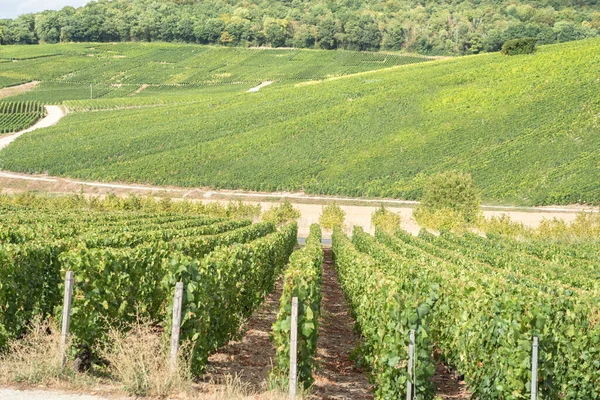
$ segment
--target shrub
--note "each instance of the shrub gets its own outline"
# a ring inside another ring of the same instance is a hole
[[[413,214],[413,216],[420,226],[437,230],[466,231],[469,226],[463,217],[459,212],[447,208],[443,208],[438,210],[428,210],[421,208],[417,208]]]
[[[392,212],[388,210],[382,205],[379,209],[374,212],[371,219],[373,225],[377,228],[387,232],[393,232],[400,228],[401,219],[400,215]]]
[[[262,215],[262,221],[274,223],[275,225],[280,226],[293,221],[297,220],[300,216],[300,211],[294,208],[290,202],[286,200],[284,203],[273,207],[265,211]]]
[[[336,202],[333,202],[323,208],[321,215],[319,219],[319,223],[323,228],[328,229],[332,229],[335,227],[342,227],[344,222],[345,216],[345,212],[341,208]]]
[[[524,236],[530,233],[531,229],[526,227],[523,223],[512,221],[509,215],[505,214],[501,214],[500,216],[492,216],[488,219],[481,219],[479,226],[479,228],[487,234],[496,234],[514,237]]]
[[[535,38],[521,38],[519,39],[509,40],[505,42],[501,49],[501,53],[506,55],[531,54],[535,52],[537,39]]]
[[[466,224],[474,224],[480,217],[480,200],[479,193],[470,174],[452,171],[448,171],[430,177],[425,185],[424,192],[421,203],[412,215],[421,225],[437,229],[442,228],[451,229]]]

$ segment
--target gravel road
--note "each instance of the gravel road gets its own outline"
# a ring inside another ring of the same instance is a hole
[[[37,129],[49,127],[55,125],[65,114],[62,108],[58,106],[45,106],[47,113],[46,117],[40,120],[31,127],[21,131],[2,138],[0,140],[0,150],[7,146],[19,137],[24,134],[33,131]]]

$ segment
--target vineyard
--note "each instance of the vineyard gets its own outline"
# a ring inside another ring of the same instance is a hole
[[[42,80],[36,88],[13,98],[65,104],[71,112],[55,127],[27,134],[2,151],[0,168],[19,172],[38,173],[93,180],[263,191],[302,191],[313,194],[419,199],[426,177],[449,169],[471,172],[485,202],[524,205],[598,203],[599,142],[598,73],[600,39],[589,40],[541,47],[534,55],[511,57],[493,54],[415,63],[409,56],[332,51],[235,49],[173,44],[83,44],[30,47],[37,53],[26,59],[22,46],[0,48],[0,57],[15,58],[18,62],[0,64],[0,75]],[[245,93],[250,87],[267,80],[277,81],[255,93]],[[399,68],[368,71],[395,65]]]
[[[128,106],[138,95],[137,90],[143,85],[149,85],[157,99],[163,91],[170,92],[174,87],[197,96],[215,86],[234,86],[237,91],[244,91],[264,81],[274,81],[291,84],[304,81],[317,80],[395,66],[428,61],[427,57],[396,54],[382,54],[347,51],[279,50],[230,48],[177,44],[154,43],[142,44],[81,44],[41,46],[13,46],[0,48],[0,60],[12,61],[0,64],[0,87],[35,80],[42,82],[34,91],[17,96],[16,100],[34,100],[49,104],[57,104],[67,101],[121,98]]]
[[[250,221],[170,212],[148,213],[141,211],[92,211],[51,209],[3,205],[0,221],[0,348],[21,337],[34,319],[53,317],[59,321],[62,315],[63,284],[66,270],[74,273],[73,301],[70,316],[71,356],[76,357],[104,342],[110,329],[144,317],[169,331],[170,327],[173,294],[176,282],[184,282],[186,290],[181,327],[181,340],[194,343],[191,364],[194,371],[202,371],[209,355],[237,334],[241,324],[260,304],[264,296],[272,290],[275,281],[284,268],[297,241],[297,227],[293,223],[278,229],[271,223],[255,223]],[[84,358],[81,362],[96,362],[98,355],[93,353],[91,360]]]
[[[437,362],[442,361],[464,375],[474,397],[484,399],[529,399],[532,388],[532,337],[539,338],[538,399],[594,399],[600,396],[599,350],[597,344],[600,339],[597,247],[582,251],[565,244],[524,243],[501,237],[484,238],[473,234],[461,236],[445,232],[438,237],[423,231],[418,238],[402,231],[392,234],[378,231],[374,237],[355,227],[351,240],[339,230],[334,232],[333,251],[342,286],[356,315],[366,344],[364,357],[372,368],[378,398],[404,398],[407,379],[409,331],[415,330],[415,363],[412,384],[418,399],[431,399],[435,390],[431,379]],[[542,252],[547,245],[553,248],[552,254]]]
[[[46,112],[44,107],[40,103],[34,102],[0,102],[0,134],[17,132],[29,127],[44,116]]]
[[[126,331],[142,318],[165,336],[177,332],[176,343],[186,343],[190,371],[196,378],[208,373],[212,356],[244,334],[242,327],[278,291],[265,345],[272,355],[256,353],[242,372],[252,375],[260,363],[270,366],[264,378],[277,388],[297,387],[321,397],[333,376],[322,356],[332,351],[329,339],[338,344],[352,339],[346,336],[330,336],[331,301],[331,282],[324,284],[324,277],[333,275],[339,298],[354,319],[347,329],[359,332],[357,346],[342,354],[363,366],[372,384],[372,395],[377,399],[404,399],[409,389],[416,400],[448,399],[438,384],[441,366],[464,378],[471,399],[529,399],[535,386],[538,399],[595,399],[600,397],[600,308],[600,251],[596,241],[585,240],[574,242],[545,238],[519,240],[497,234],[454,233],[443,230],[438,236],[423,230],[416,237],[400,229],[394,231],[377,229],[374,236],[355,226],[350,238],[338,227],[334,228],[332,240],[333,266],[325,260],[320,226],[312,225],[304,246],[298,247],[296,223],[253,222],[241,216],[255,213],[252,209],[172,203],[131,198],[86,199],[80,196],[49,198],[0,196],[0,357],[15,346],[35,321],[70,317],[68,359],[83,370],[104,364],[102,346],[109,342],[115,329]],[[66,292],[72,293],[72,304],[61,301]],[[64,276],[74,275],[72,287]],[[537,351],[532,353],[534,337]]]

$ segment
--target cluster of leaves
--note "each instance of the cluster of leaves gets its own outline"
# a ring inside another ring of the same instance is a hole
[[[272,290],[276,278],[284,268],[297,242],[297,225],[292,223],[265,237],[246,244],[219,247],[202,259],[196,259],[189,256],[175,255],[169,260],[168,271],[162,282],[162,288],[172,296],[176,282],[183,281],[185,290],[182,311],[181,340],[192,342],[191,366],[194,373],[200,373],[206,364],[209,355],[236,335],[244,318],[249,317],[262,301],[264,296]],[[170,329],[172,302],[166,310],[168,328]]]
[[[480,195],[470,174],[452,171],[447,171],[431,176],[426,182],[421,202],[413,214],[414,217],[420,225],[437,229],[442,228],[451,228],[463,224],[472,224],[480,218]]]
[[[510,40],[504,43],[501,50],[501,54],[508,55],[531,54],[535,52],[537,40],[536,38],[520,38],[516,39]]]
[[[371,221],[373,226],[384,231],[389,232],[393,232],[400,228],[401,220],[401,216],[387,209],[383,205],[373,213],[371,217]]]
[[[595,1],[583,1],[565,4],[549,0],[520,2],[483,0],[476,3],[468,1],[440,1],[433,4],[425,4],[409,0],[390,0],[383,6],[375,2],[357,2],[312,0],[309,5],[292,2],[237,1],[189,2],[170,0],[161,2],[160,7],[143,0],[90,3],[80,8],[66,7],[61,10],[22,15],[14,20],[0,20],[0,43],[76,42],[157,41],[192,42],[227,45],[320,48],[324,49],[389,50],[405,49],[427,53],[446,53],[469,54],[485,51],[497,51],[504,41],[521,37],[533,36],[546,43],[575,40],[596,35],[600,26],[600,15]]]
[[[293,296],[298,298],[298,329],[297,356],[298,380],[307,388],[311,386],[314,381],[312,374],[316,367],[315,360],[317,345],[321,297],[323,253],[321,242],[321,229],[316,223],[310,226],[310,233],[303,248],[293,253],[285,273],[283,292],[280,301],[280,308],[272,330],[272,336],[276,351],[276,357],[270,377],[277,382],[288,382],[290,367],[290,343],[292,300]]]
[[[58,256],[67,249],[66,243],[58,242],[50,243],[37,241],[19,245],[0,243],[0,351],[6,346],[8,340],[19,337],[24,333],[29,322],[37,315],[44,317],[52,315],[53,307],[60,302],[62,295],[59,289],[59,285],[61,278]]]
[[[286,200],[286,201],[278,206],[274,206],[269,209],[262,214],[262,220],[266,222],[270,222],[275,224],[276,226],[280,226],[296,220],[300,217],[301,214],[299,210],[295,209],[290,202]]]
[[[110,192],[105,196],[87,196],[82,193],[62,196],[53,196],[30,192],[23,192],[15,194],[0,194],[0,207],[15,207],[57,212],[61,212],[65,210],[94,211],[121,211],[129,213],[119,216],[113,214],[113,218],[132,218],[138,220],[151,214],[163,214],[164,218],[177,218],[182,220],[189,216],[207,216],[219,218],[252,218],[260,215],[261,205],[254,205],[241,202],[230,202],[224,205],[218,202],[204,203],[185,200],[179,201],[172,201],[170,197],[157,198],[149,195],[143,197],[132,193],[125,197],[120,197]],[[132,214],[133,211],[148,214],[146,215]],[[157,219],[156,215],[151,216]]]
[[[430,333],[446,363],[453,366],[464,375],[474,396],[488,399],[525,398],[529,396],[531,384],[531,345],[533,336],[539,337],[540,349],[538,376],[540,395],[545,398],[566,398],[573,399],[598,397],[600,374],[598,370],[600,330],[598,318],[598,301],[597,272],[587,271],[588,285],[580,278],[580,287],[574,287],[575,279],[567,273],[573,264],[563,264],[563,274],[559,272],[556,263],[535,259],[510,243],[486,243],[484,239],[467,235],[463,238],[444,233],[440,239],[427,234],[418,238],[398,230],[394,236],[377,230],[376,238],[392,251],[410,262],[417,276],[415,283],[435,285],[438,299],[431,311]]]
[[[26,101],[28,102],[0,102],[0,134],[17,132],[27,128],[40,119],[45,116],[46,110],[39,102]]]
[[[600,154],[600,138],[597,134],[599,120],[594,110],[597,95],[595,67],[600,49],[600,39],[541,47],[531,57],[507,57],[497,54],[443,60],[308,85],[269,87],[256,94],[221,92],[205,97],[198,103],[97,112],[92,120],[89,113],[70,112],[58,126],[30,133],[2,150],[1,167],[8,170],[102,180],[263,191],[300,190],[313,194],[398,198],[416,200],[421,197],[427,177],[445,170],[470,171],[486,202],[526,205],[588,203],[600,203],[600,191],[594,190]],[[299,51],[294,66],[309,53],[314,53],[306,63],[338,52]],[[272,60],[284,60],[295,51],[268,50],[280,54]],[[344,113],[344,125],[330,117],[334,109]],[[132,47],[130,59],[134,59],[139,44],[117,44],[124,49]],[[172,74],[191,70],[164,64]],[[71,72],[76,64],[65,58],[64,67]],[[10,66],[20,72],[25,61]],[[235,54],[239,49],[218,49]],[[148,73],[148,68],[140,67],[138,73]],[[187,88],[172,88],[170,94]],[[402,118],[398,118],[398,107],[402,108]]]
[[[365,342],[362,351],[365,360],[370,367],[374,383],[376,398],[405,398],[407,382],[411,380],[408,369],[408,347],[411,330],[415,330],[415,361],[411,384],[415,387],[415,394],[417,399],[433,399],[434,388],[431,379],[435,370],[435,365],[431,359],[432,345],[429,335],[431,320],[430,310],[437,301],[436,288],[425,282],[415,281],[415,272],[409,263],[403,263],[390,252],[380,248],[373,238],[366,234],[356,226],[353,232],[353,242],[350,242],[341,229],[336,228],[333,233],[333,249],[336,267],[342,288],[355,316]]]
[[[343,227],[346,213],[342,209],[336,202],[332,202],[326,206],[322,207],[322,212],[319,218],[319,223],[323,228],[328,229],[332,229],[336,227]]]

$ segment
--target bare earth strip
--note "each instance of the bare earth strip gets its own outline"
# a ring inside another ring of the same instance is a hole
[[[360,344],[360,336],[353,330],[355,322],[351,316],[350,311],[339,283],[333,265],[332,252],[330,248],[324,248],[324,256],[321,315],[317,348],[317,359],[318,367],[315,379],[313,399],[339,399],[368,400],[373,399],[372,388],[367,379],[365,371],[357,369],[354,362],[350,358],[350,353]]]
[[[34,81],[23,84],[14,86],[12,86],[0,89],[0,99],[17,95],[28,91],[32,89],[41,82],[38,81]]]
[[[201,385],[203,391],[207,391],[209,394],[221,385],[228,384],[227,380],[233,377],[237,377],[245,389],[253,393],[261,393],[265,391],[268,375],[272,365],[272,361],[275,355],[275,351],[269,337],[272,326],[276,319],[279,308],[279,301],[282,293],[283,279],[279,279],[276,284],[275,290],[266,297],[263,304],[259,308],[250,318],[242,329],[243,336],[238,340],[234,340],[214,354],[210,356],[206,374],[200,379],[206,383]]]
[[[472,396],[464,381],[459,379],[454,372],[449,370],[445,365],[438,363],[436,366],[436,370],[432,380],[435,384],[437,389],[436,396],[443,400],[469,400]]]

